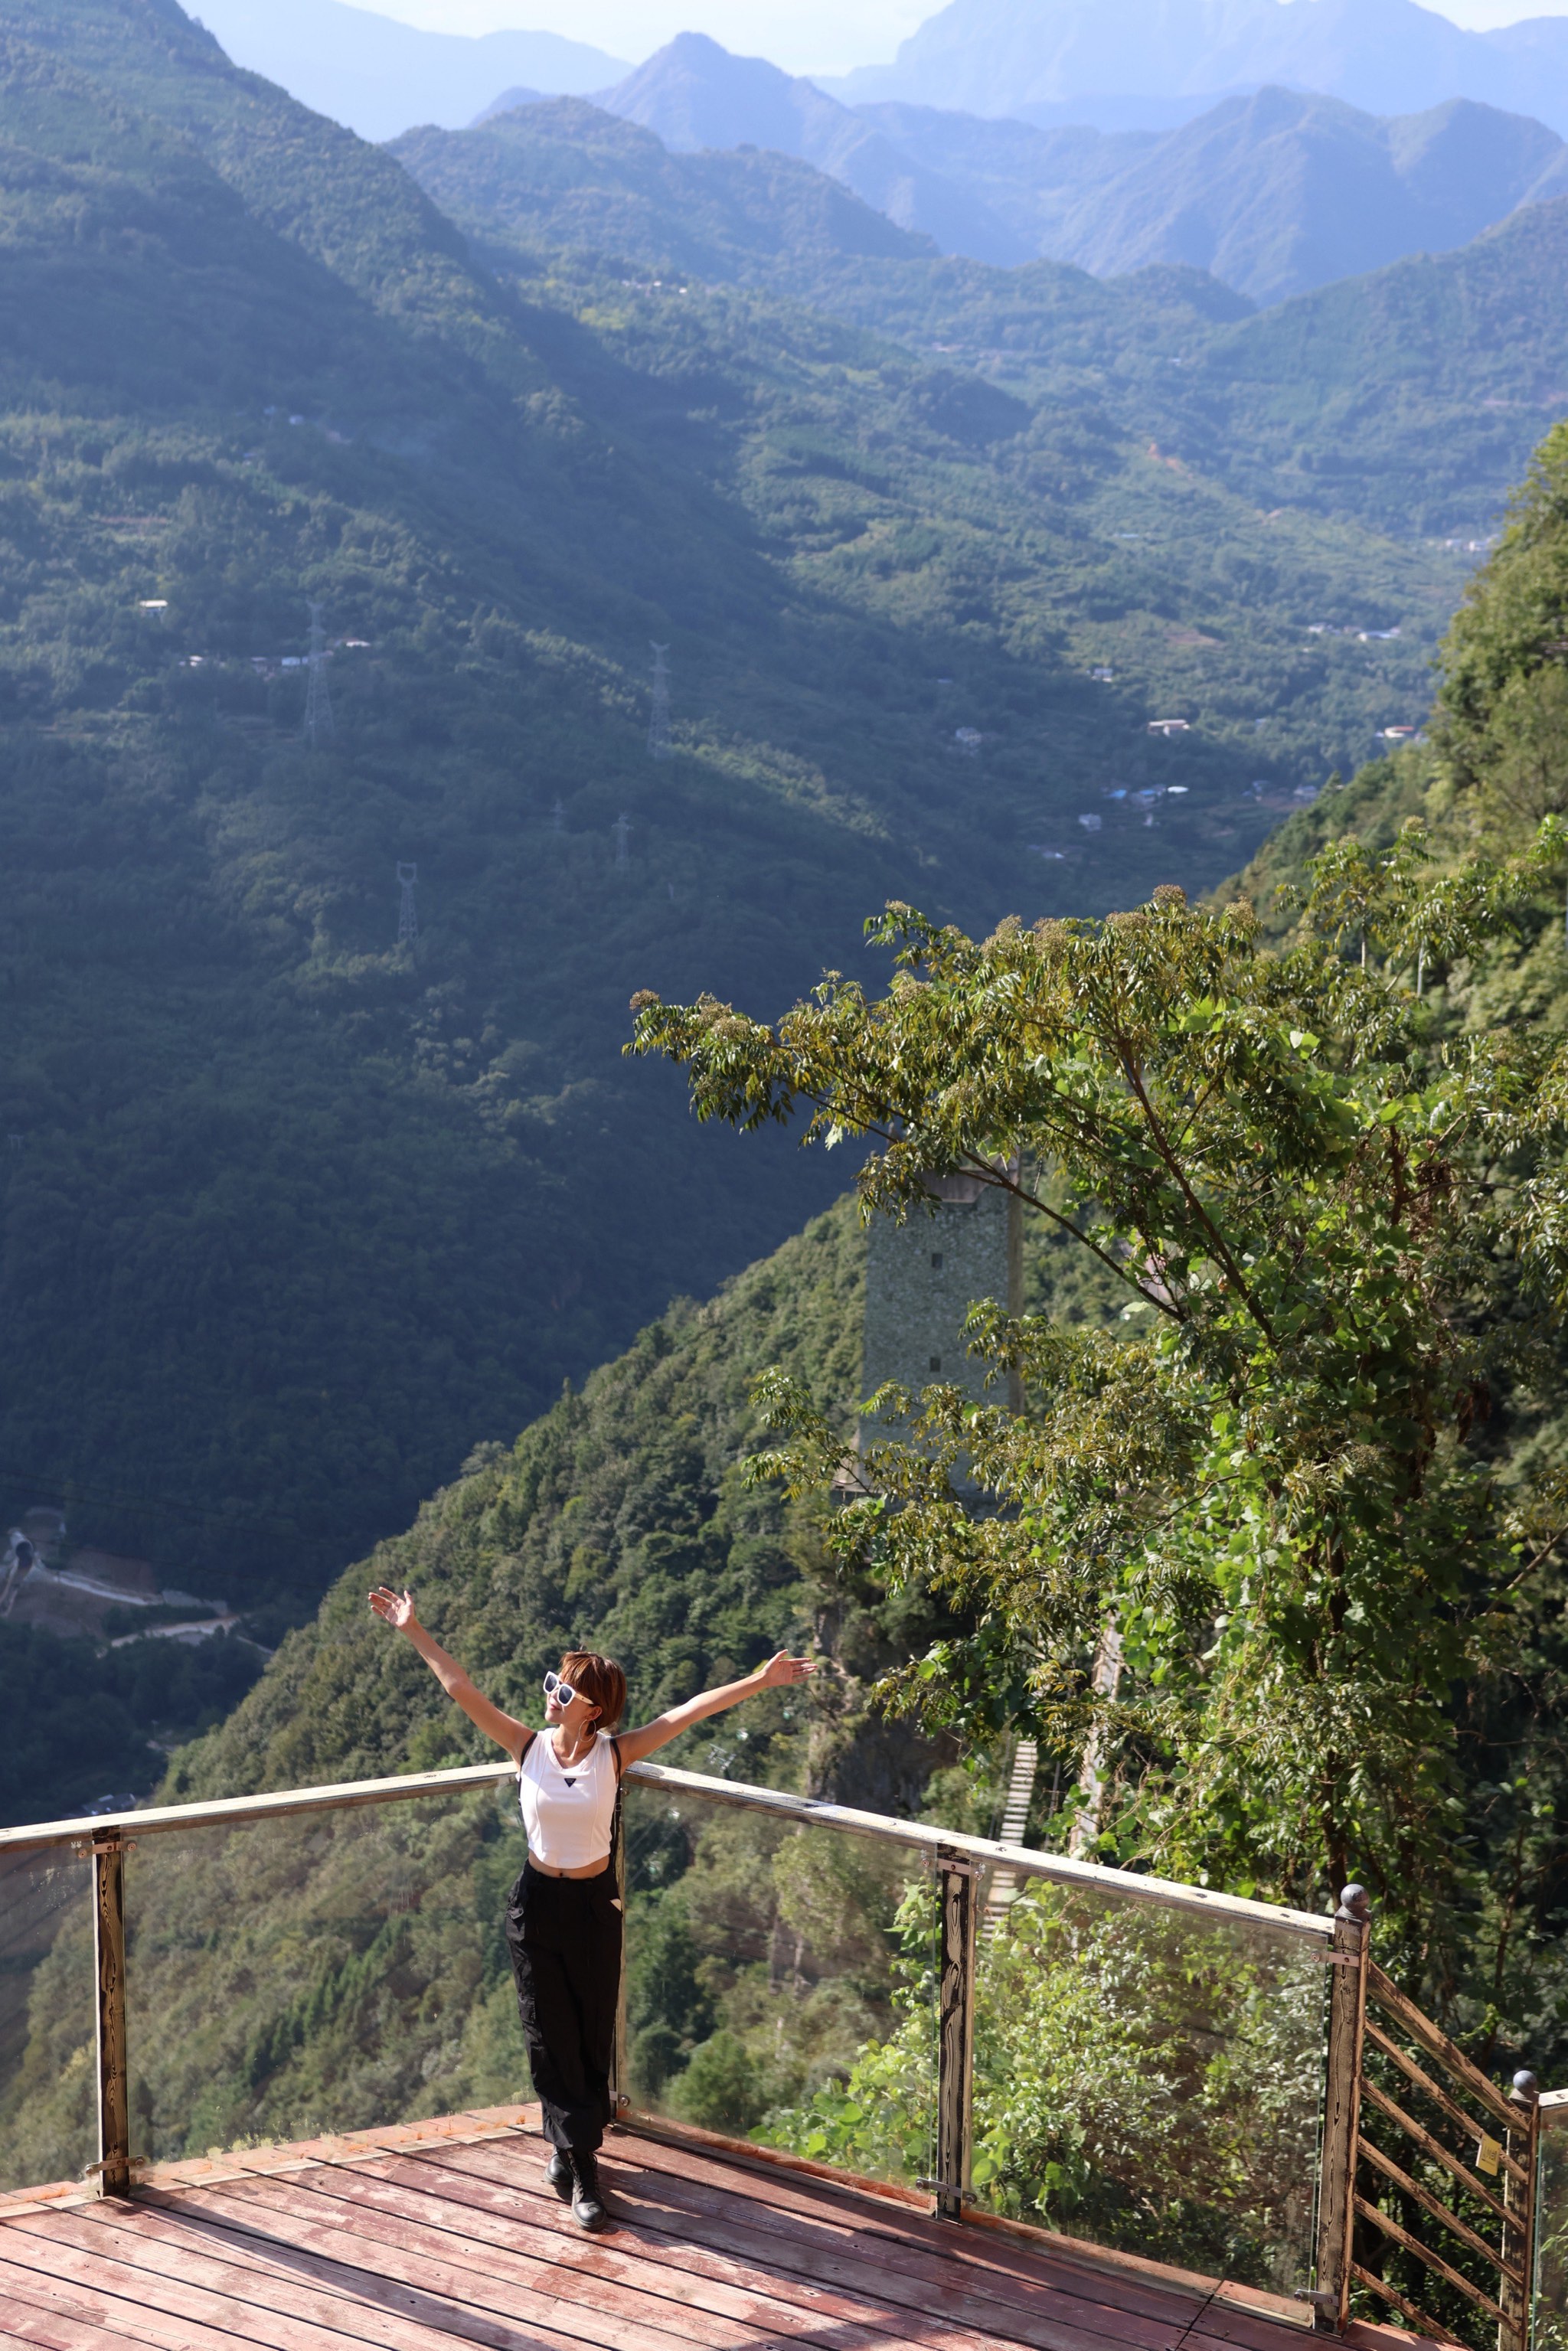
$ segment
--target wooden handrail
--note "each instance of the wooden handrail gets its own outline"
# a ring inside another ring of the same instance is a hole
[[[949,1831],[932,1823],[904,1821],[774,1790],[645,1762],[632,1766],[627,1780],[705,1802],[765,1813],[797,1825],[825,1827],[920,1853],[935,1866],[941,1854],[956,1854],[981,1865],[1005,1865],[1018,1875],[1234,1924],[1262,1928],[1322,1947],[1333,1939],[1333,1919],[1113,1867]],[[501,1763],[315,1787],[0,1829],[0,1850],[85,1845],[116,1830],[134,1838],[362,1806],[464,1793],[501,1785],[515,1778],[516,1766]]]

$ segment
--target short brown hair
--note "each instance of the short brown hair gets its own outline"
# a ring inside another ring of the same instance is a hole
[[[559,1676],[599,1709],[598,1729],[612,1731],[624,1710],[627,1690],[625,1673],[617,1662],[592,1652],[572,1651],[563,1657]]]

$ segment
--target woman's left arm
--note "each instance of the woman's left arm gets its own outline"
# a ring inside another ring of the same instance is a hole
[[[787,1687],[809,1677],[813,1669],[810,1661],[780,1652],[751,1674],[737,1681],[703,1693],[671,1708],[643,1727],[616,1735],[622,1763],[630,1764],[643,1759],[697,1722],[726,1710],[766,1688]]]

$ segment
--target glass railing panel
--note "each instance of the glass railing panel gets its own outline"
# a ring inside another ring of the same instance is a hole
[[[828,1826],[801,1825],[669,1789],[629,1784],[626,1792],[626,2085],[636,2111],[800,2155],[869,2177],[910,2182],[931,2173],[936,2114],[937,1908],[934,1878],[922,1855]]]
[[[1537,2217],[1533,2351],[1568,2351],[1568,2094],[1546,2094],[1541,2100]]]
[[[158,2162],[426,2118],[530,2095],[503,1927],[506,1894],[526,1855],[511,1788],[286,1815],[235,1826],[201,1826],[141,1836],[126,1858],[127,2032],[132,2153]]]
[[[1327,1968],[1313,1939],[1252,1921],[1199,1916],[1106,1890],[1021,1878],[1011,1899],[995,1884],[982,1918],[977,1980],[973,2184],[979,2208],[1084,2241],[1288,2296],[1312,2284],[1314,2196],[1325,2073]]]
[[[97,2155],[95,1975],[92,1928],[92,1866],[89,1859],[66,1847],[0,1855],[0,2192],[79,2179]]]

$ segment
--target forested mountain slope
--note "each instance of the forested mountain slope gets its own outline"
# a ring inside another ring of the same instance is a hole
[[[1539,439],[1568,407],[1568,329],[1555,294],[1568,249],[1568,197],[1532,205],[1455,252],[1416,256],[1245,316],[1239,298],[1199,273],[1153,268],[1104,287],[1104,304],[1085,300],[1079,274],[1041,265],[1004,272],[953,258],[918,267],[887,261],[842,263],[823,273],[816,298],[841,315],[977,370],[1030,396],[1074,402],[1093,392],[1123,431],[1147,431],[1162,461],[1220,482],[1274,522],[1299,514],[1354,522],[1397,538],[1486,536]],[[1153,323],[1167,301],[1163,331]]]
[[[732,1146],[697,1136],[671,1092],[620,1058],[633,987],[788,1002],[890,894],[967,923],[1109,905],[1173,877],[1197,890],[1243,860],[1281,810],[1426,707],[1427,662],[1468,559],[1362,529],[1323,478],[1306,514],[1226,484],[1232,453],[1172,361],[1207,350],[1235,300],[1193,273],[1103,287],[1075,270],[945,264],[820,176],[769,158],[671,158],[646,134],[576,106],[537,109],[409,154],[448,215],[400,164],[235,68],[170,0],[0,0],[0,298],[18,327],[0,353],[0,856],[9,888],[0,1301],[24,1367],[0,1403],[0,1479],[9,1508],[57,1494],[78,1533],[153,1555],[183,1583],[300,1615],[341,1562],[395,1527],[483,1441],[518,1427],[683,1290],[704,1296],[825,1199],[825,1173],[764,1137]],[[308,600],[320,603],[334,726],[305,741]],[[648,754],[650,641],[670,647],[670,757]],[[399,943],[400,867],[413,868],[418,938]],[[1166,451],[1188,414],[1224,462]],[[781,190],[789,250],[766,249]]]
[[[1568,196],[1536,202],[1458,250],[1415,256],[1252,313],[1249,302],[1197,269],[1147,268],[1098,286],[1080,269],[1042,263],[1006,269],[929,253],[832,191],[832,182],[779,154],[682,153],[578,100],[518,108],[464,132],[413,131],[392,149],[499,271],[538,277],[564,246],[579,266],[617,276],[684,272],[785,294],[1088,423],[1102,414],[1158,463],[1225,484],[1277,528],[1297,511],[1364,525],[1396,538],[1482,538],[1542,434],[1568,403],[1568,325],[1555,296],[1568,235]],[[790,227],[774,246],[764,225],[777,205]]]
[[[168,1786],[209,1795],[498,1758],[444,1697],[413,1651],[370,1614],[365,1592],[380,1577],[414,1586],[424,1619],[503,1705],[538,1720],[540,1675],[573,1642],[592,1642],[626,1658],[634,1719],[828,1625],[852,1667],[872,1671],[920,1631],[884,1605],[822,1586],[810,1524],[793,1520],[772,1490],[747,1489],[739,1462],[757,1434],[747,1383],[771,1360],[785,1361],[846,1409],[858,1388],[864,1242],[853,1207],[842,1203],[704,1306],[680,1301],[622,1356],[424,1506],[412,1528],[337,1581],[312,1623],[294,1633],[229,1722],[178,1759]],[[144,2142],[164,2147],[353,2114],[434,2111],[517,2093],[522,2064],[497,1914],[506,1882],[519,1865],[515,1807],[502,1799],[365,1816],[237,1851],[169,1852],[174,1875],[142,1883],[137,2114]],[[33,1985],[31,2040],[0,2064],[0,2181],[61,2176],[74,2167],[83,2109],[76,2075],[78,1922],[70,1920]],[[840,1679],[817,1695],[808,1719],[788,1692],[751,1704],[744,1719],[687,1738],[675,1760],[756,1780],[833,1785],[862,1715],[853,1686]],[[936,1754],[875,1731],[860,1749],[858,1787],[900,1810],[915,1805]],[[270,1955],[247,1963],[216,1914],[200,1928],[201,1959],[176,1956],[234,1862],[253,1876],[254,1911]],[[388,1833],[415,1923],[388,1921],[383,1884]]]

